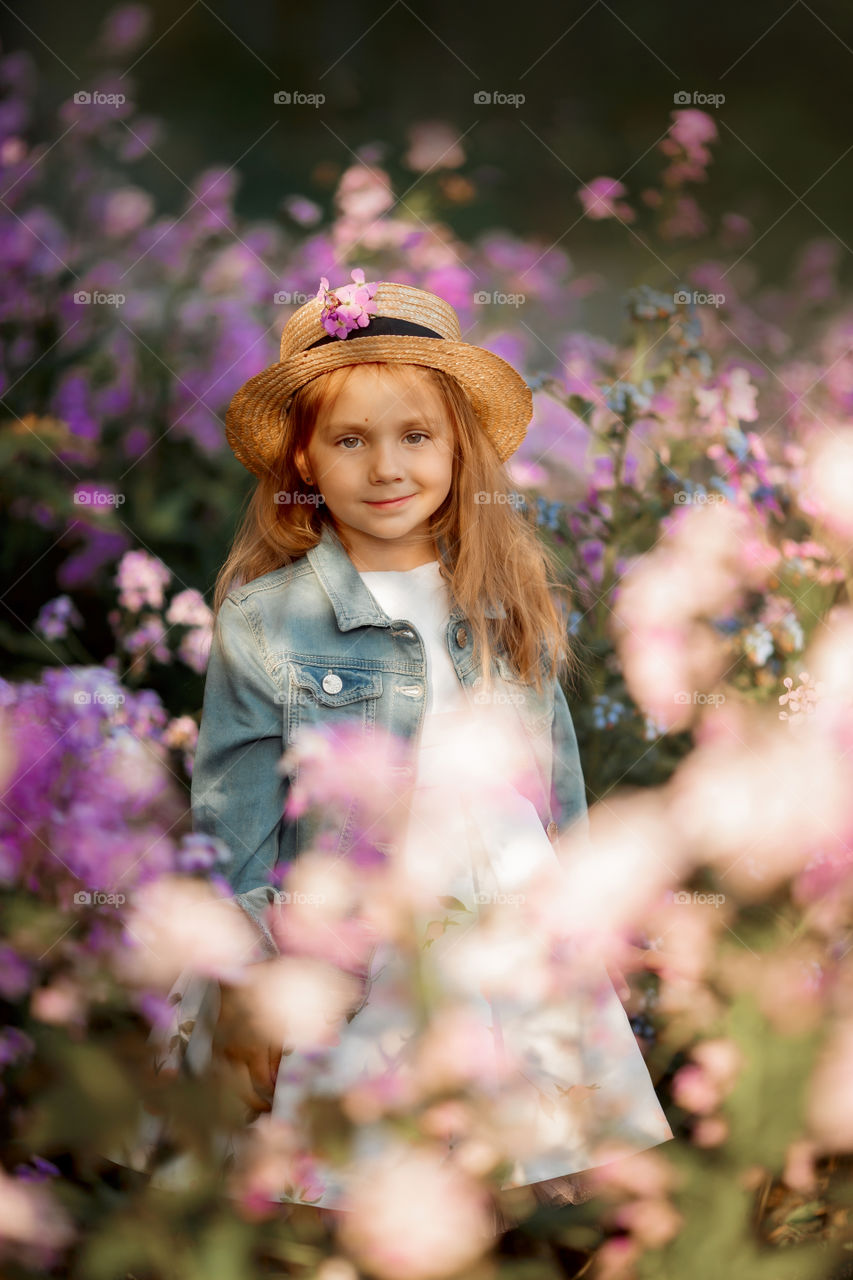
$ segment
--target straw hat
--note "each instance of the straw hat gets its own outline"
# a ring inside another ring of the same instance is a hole
[[[244,466],[259,477],[270,470],[280,452],[286,428],[285,413],[294,392],[317,375],[341,366],[371,361],[411,363],[443,370],[457,379],[470,400],[485,431],[503,462],[514,452],[523,439],[534,409],[531,390],[520,374],[506,361],[481,347],[463,342],[457,312],[446,300],[430,292],[391,281],[364,283],[361,269],[351,272],[355,283],[330,290],[324,277],[318,295],[299,308],[287,321],[281,337],[280,360],[246,381],[234,395],[226,413],[226,436],[231,449]]]

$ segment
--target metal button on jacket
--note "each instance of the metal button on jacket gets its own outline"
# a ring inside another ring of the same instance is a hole
[[[325,692],[332,694],[340,692],[343,683],[340,677],[331,671],[323,677],[322,686]]]
[[[467,642],[467,630],[461,625],[457,630],[455,636],[456,642],[459,647],[464,647]]]

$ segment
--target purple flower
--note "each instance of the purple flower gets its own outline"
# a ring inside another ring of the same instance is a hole
[[[187,873],[198,871],[206,871],[218,864],[225,865],[232,859],[230,849],[221,839],[201,833],[192,833],[184,836],[176,852],[176,867],[180,872]]]
[[[46,603],[40,611],[35,623],[35,629],[47,639],[60,639],[66,636],[69,626],[80,627],[83,621],[80,615],[69,596],[61,595]]]
[[[322,210],[318,205],[304,196],[295,195],[286,198],[282,203],[282,207],[287,211],[292,219],[301,225],[315,225],[322,216]]]
[[[73,526],[75,532],[82,535],[83,545],[60,566],[57,575],[58,584],[64,588],[69,589],[90,583],[97,571],[105,564],[114,560],[127,546],[129,540],[125,532],[83,525],[81,521],[75,520]]]
[[[12,948],[8,946],[1,946],[0,951],[0,994],[6,999],[12,1001],[16,1000],[28,991],[31,978],[31,968],[28,962]]]
[[[105,53],[116,56],[130,53],[148,34],[151,27],[152,14],[148,6],[136,3],[128,3],[120,6],[108,14],[100,33],[100,44]]]
[[[376,314],[376,305],[373,300],[378,283],[365,283],[363,270],[357,267],[350,273],[355,284],[343,286],[335,292],[329,291],[329,278],[322,277],[317,296],[324,298],[324,306],[321,312],[321,320],[327,333],[344,340],[353,329],[367,327],[371,315]]]
[[[40,1156],[33,1155],[28,1164],[18,1164],[13,1171],[16,1177],[22,1181],[35,1182],[43,1182],[50,1178],[60,1176],[60,1171],[56,1165]]]
[[[6,1066],[15,1062],[23,1056],[32,1054],[35,1048],[33,1040],[24,1032],[16,1027],[8,1027],[0,1031],[0,1066]]]

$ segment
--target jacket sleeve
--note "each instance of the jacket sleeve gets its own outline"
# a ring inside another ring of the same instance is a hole
[[[281,821],[289,783],[276,769],[283,752],[282,727],[284,710],[275,680],[268,671],[255,636],[240,605],[226,597],[216,618],[207,669],[202,712],[191,785],[192,830],[220,837],[232,853],[225,874],[235,894],[233,901],[247,913],[258,929],[264,956],[278,955],[279,950],[262,917],[268,903],[281,900],[281,894],[270,883],[278,859]]]
[[[559,681],[555,679],[554,703],[555,707],[552,731],[553,767],[552,788],[552,813],[561,834],[578,821],[584,830],[588,831],[588,815],[584,780],[575,731],[565,694]]]

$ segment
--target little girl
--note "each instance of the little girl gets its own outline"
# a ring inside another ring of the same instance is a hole
[[[536,870],[556,861],[554,842],[575,823],[587,824],[583,779],[571,717],[557,673],[574,669],[564,624],[549,592],[549,557],[528,520],[515,509],[504,463],[522,441],[532,414],[532,394],[521,376],[497,355],[462,341],[455,309],[435,294],[392,282],[366,283],[357,269],[352,284],[330,291],[328,281],[284,326],[279,362],[249,380],[234,396],[225,421],[229,445],[259,482],[214,591],[216,616],[192,786],[194,828],[222,838],[233,854],[227,874],[237,903],[257,927],[261,957],[279,955],[266,909],[281,900],[280,872],[319,838],[345,856],[356,826],[355,818],[290,817],[283,811],[292,781],[276,765],[304,727],[356,728],[367,736],[381,729],[412,746],[410,807],[404,847],[391,846],[437,893],[459,901],[475,922],[481,903],[512,900]],[[673,1137],[621,1002],[605,974],[586,993],[548,1001],[527,992],[524,979],[490,999],[452,963],[457,934],[429,953],[495,1037],[495,1052],[522,1064],[532,1103],[508,1187],[529,1185],[543,1202],[570,1203],[588,1198],[584,1172],[602,1162],[598,1143],[615,1138],[638,1151]],[[379,1069],[412,1032],[393,953],[381,946],[372,957],[365,1000],[330,1050],[312,1057],[312,1092],[338,1094]],[[296,1122],[305,1072],[298,1053],[267,1039],[229,1043],[235,997],[226,990],[214,1011],[218,1040],[243,1075],[243,1096],[253,1109]],[[196,1013],[210,991],[200,982],[182,985],[178,1022],[191,1031],[185,1053],[199,1067],[212,1046]],[[320,1188],[291,1186],[281,1200],[336,1209],[345,1203],[346,1183],[324,1169]],[[574,1085],[591,1086],[595,1103],[560,1109],[560,1101]],[[365,1125],[356,1150],[369,1153],[374,1136]]]

